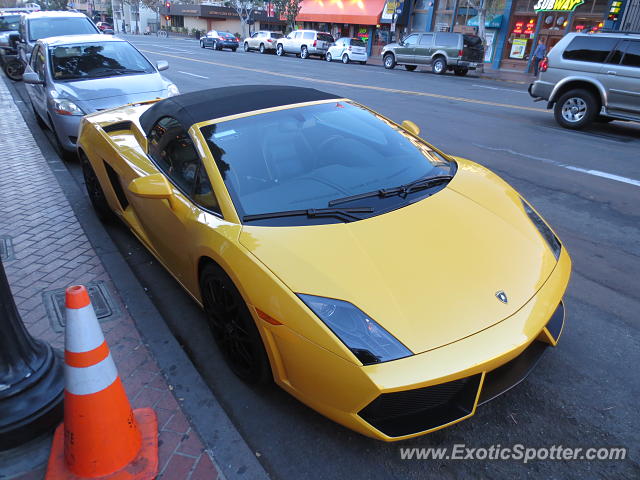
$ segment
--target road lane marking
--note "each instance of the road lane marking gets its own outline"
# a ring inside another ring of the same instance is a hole
[[[528,93],[524,90],[520,90],[504,88],[488,86],[475,84],[472,84],[473,87],[483,88],[487,89],[496,90],[509,91],[521,93]]]
[[[309,77],[276,72],[260,69],[222,63],[170,54],[168,53],[140,49],[142,52],[207,64],[240,70],[287,78],[310,82],[320,83],[334,85],[393,93],[435,98],[504,108],[537,112],[540,113],[548,113],[549,111],[545,109],[507,104],[460,97],[456,97],[432,93],[412,91],[375,86],[320,79]]]
[[[178,73],[181,73],[195,77],[206,79],[210,78],[209,77],[195,74],[183,71],[178,71]]]
[[[533,155],[517,152],[510,149],[497,147],[492,147],[475,143],[472,145],[488,150],[505,152],[514,155],[543,162],[549,164],[562,168],[590,175],[608,179],[640,187],[640,180],[638,180],[601,171],[597,170],[582,168],[560,162],[550,159]]]

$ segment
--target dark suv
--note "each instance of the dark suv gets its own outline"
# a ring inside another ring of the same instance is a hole
[[[607,122],[616,119],[623,120],[640,121],[640,34],[618,32],[614,33],[580,34],[570,33],[557,43],[541,63],[539,79],[529,86],[529,94],[537,100],[547,100],[547,108],[554,108],[555,119],[561,126],[572,129],[578,129],[584,127],[594,120]]]
[[[484,49],[480,37],[461,33],[437,32],[427,32],[425,33],[412,33],[404,38],[401,42],[389,44],[383,47],[382,54],[385,68],[392,69],[398,64],[404,65],[407,70],[412,71],[420,65],[431,65],[432,71],[437,74],[444,74],[447,70],[452,71],[457,75],[466,75],[470,69],[475,69],[484,62]]]

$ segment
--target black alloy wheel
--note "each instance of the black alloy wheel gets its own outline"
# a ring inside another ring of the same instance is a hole
[[[264,384],[273,378],[268,358],[258,330],[245,302],[233,283],[223,270],[217,265],[210,263],[203,268],[200,278],[200,285],[204,309],[214,338],[230,369],[240,378],[248,384]]]
[[[111,219],[113,214],[107,202],[106,197],[93,168],[84,153],[81,153],[80,156],[82,164],[82,169],[86,190],[92,205],[98,217],[103,221]]]

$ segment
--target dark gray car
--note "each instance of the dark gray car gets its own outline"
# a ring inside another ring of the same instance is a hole
[[[60,153],[75,150],[78,132],[82,116],[101,110],[118,107],[126,104],[162,98],[179,94],[176,86],[160,75],[159,71],[169,68],[167,61],[159,61],[155,67],[136,49],[127,41],[106,35],[88,35],[84,36],[65,36],[42,39],[37,42],[24,75],[27,90],[36,118],[41,125],[50,128],[54,134]]]
[[[540,77],[528,87],[530,95],[538,100],[547,100],[547,108],[554,108],[555,120],[564,127],[572,129],[581,129],[594,120],[601,121],[621,120],[640,121],[640,34],[618,33],[581,34],[570,33],[557,43],[541,63]]]
[[[398,65],[404,65],[407,70],[412,71],[421,65],[431,65],[432,71],[437,74],[444,74],[447,70],[452,71],[457,75],[466,75],[469,70],[475,69],[484,62],[484,50],[481,39],[477,36],[458,33],[440,32],[427,32],[423,33],[412,33],[405,37],[401,42],[388,44],[382,48],[383,61],[385,68],[391,69]]]

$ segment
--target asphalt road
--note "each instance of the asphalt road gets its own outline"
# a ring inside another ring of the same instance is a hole
[[[566,299],[568,318],[559,346],[544,357],[526,381],[504,395],[478,409],[476,416],[447,429],[406,442],[387,444],[365,438],[328,421],[274,386],[260,389],[249,388],[236,379],[224,365],[205,326],[203,314],[125,228],[112,224],[108,230],[171,328],[243,436],[273,478],[361,478],[371,479],[410,478],[623,478],[640,479],[640,423],[636,401],[640,396],[638,316],[640,299],[640,125],[620,122],[596,125],[582,133],[561,129],[541,103],[532,103],[524,85],[448,75],[442,77],[423,71],[386,70],[377,66],[363,66],[239,52],[201,50],[193,40],[128,37],[152,60],[169,60],[171,67],[165,74],[184,92],[234,84],[282,84],[310,86],[343,95],[372,107],[396,121],[411,119],[422,128],[421,136],[450,154],[471,158],[500,174],[530,201],[553,226],[571,254],[575,266]],[[400,447],[452,447],[457,443],[473,448],[522,444],[526,447],[628,447],[626,461],[512,461],[400,460]],[[77,162],[67,165],[79,183],[83,182]]]

